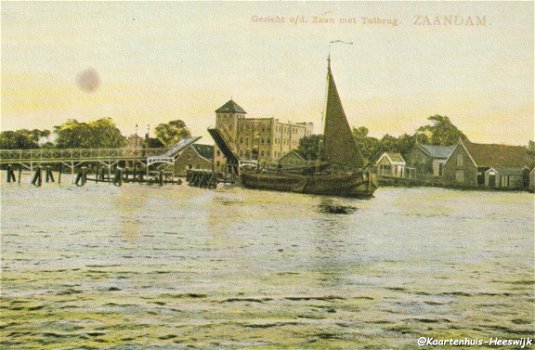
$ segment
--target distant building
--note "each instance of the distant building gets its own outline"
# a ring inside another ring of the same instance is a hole
[[[287,168],[305,165],[309,163],[297,152],[295,151],[291,151],[285,155],[278,160],[278,165],[283,168]]]
[[[274,161],[282,157],[290,151],[298,147],[300,138],[312,135],[313,124],[309,122],[303,123],[284,123],[274,118],[245,118],[246,111],[232,100],[229,101],[216,110],[216,127],[224,137],[237,156],[245,160],[257,160],[260,166],[265,166],[269,165]],[[221,171],[225,171],[225,158],[221,151],[215,145],[214,164],[215,170]]]
[[[492,144],[479,144],[467,142],[459,142],[456,146],[444,165],[444,179],[446,184],[454,184],[467,187],[508,188],[518,188],[518,176],[522,172],[522,187],[527,186],[528,178],[527,165],[530,164],[530,159],[525,148],[521,146],[515,146]]]
[[[193,144],[187,148],[183,151],[180,154],[177,158],[174,165],[175,172],[177,176],[185,176],[187,170],[192,169],[203,169],[212,170],[212,163],[214,151],[214,146],[201,144]]]
[[[412,150],[407,157],[407,162],[408,166],[415,168],[417,178],[424,179],[436,177],[441,177],[443,174],[443,168],[444,164],[456,146],[455,145],[449,146],[429,145],[417,144]]]
[[[403,178],[406,177],[405,170],[406,163],[404,159],[401,154],[397,153],[385,152],[379,158],[376,163],[377,171],[377,175],[382,176],[386,176]]]

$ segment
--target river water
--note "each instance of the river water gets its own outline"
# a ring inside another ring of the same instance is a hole
[[[89,183],[84,187],[45,184],[40,188],[2,183],[1,191],[2,290],[0,332],[3,349],[351,349],[416,348],[418,337],[481,339],[486,342],[490,336],[514,339],[534,336],[534,209],[533,194],[445,190],[436,188],[380,188],[371,200],[362,200],[229,188],[206,190],[183,185],[151,186],[132,184],[117,186]],[[356,206],[355,212],[345,215],[322,212],[323,204]]]

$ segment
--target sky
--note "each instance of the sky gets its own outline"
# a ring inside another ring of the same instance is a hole
[[[428,124],[427,117],[437,114],[448,116],[473,142],[525,145],[534,137],[534,2],[160,2],[1,2],[1,131],[25,128],[51,129],[72,117],[82,122],[110,116],[125,135],[135,134],[137,123],[139,136],[160,123],[183,119],[194,135],[202,136],[201,143],[214,144],[205,129],[215,124],[215,110],[232,98],[252,117],[275,117],[282,121],[313,121],[316,133],[321,133],[326,84],[327,58],[330,50],[332,70],[350,126],[367,126],[372,136],[413,134],[419,126]],[[88,86],[79,80],[88,70],[99,77]],[[336,39],[354,44],[328,44]],[[329,23],[313,23],[321,18]],[[450,18],[453,24],[448,25],[444,17]]]

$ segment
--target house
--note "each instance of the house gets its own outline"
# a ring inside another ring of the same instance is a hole
[[[306,165],[308,162],[296,151],[290,151],[290,152],[286,154],[278,160],[278,165],[283,168],[287,168],[291,167],[302,166]]]
[[[528,188],[526,181],[529,176],[529,169],[527,166],[522,168],[492,168],[488,169],[485,173],[484,182],[484,186],[488,188],[495,189],[512,189],[516,190]]]
[[[401,154],[397,153],[384,152],[379,158],[376,162],[377,171],[377,175],[382,176],[398,177],[401,178],[405,177],[405,169],[406,163],[404,159]]]
[[[416,177],[422,179],[430,179],[443,176],[443,166],[447,159],[454,149],[456,145],[447,146],[431,145],[417,144],[407,156],[407,165],[416,169]]]
[[[183,151],[180,154],[177,158],[174,165],[175,172],[177,176],[186,176],[186,171],[189,169],[203,169],[212,170],[212,162],[214,150],[214,146],[210,145],[198,144],[193,144],[187,148]]]
[[[526,169],[528,164],[530,164],[530,158],[525,148],[521,146],[516,146],[492,144],[480,144],[468,142],[459,142],[455,147],[453,151],[444,164],[443,169],[443,176],[446,184],[454,184],[459,186],[475,188],[477,187],[496,188],[518,188],[518,181],[517,177],[522,173],[521,188],[527,185],[527,181],[528,173]]]

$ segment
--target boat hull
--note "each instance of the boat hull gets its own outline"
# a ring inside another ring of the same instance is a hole
[[[251,172],[242,172],[241,177],[242,184],[247,188],[301,193],[323,195],[330,195],[350,197],[371,197],[378,186],[377,180],[374,174],[367,171],[357,171],[340,174],[317,174],[308,176],[306,175]]]

